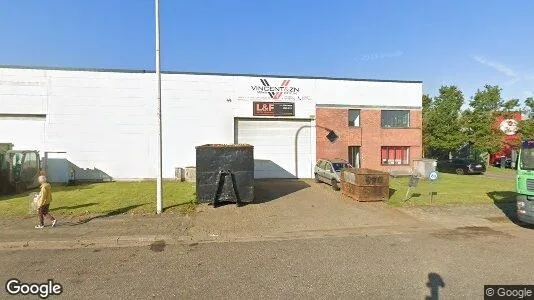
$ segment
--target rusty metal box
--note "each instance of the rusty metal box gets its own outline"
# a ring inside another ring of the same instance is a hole
[[[350,169],[344,169],[341,174],[341,189],[342,193],[360,202],[375,201],[385,201],[389,199],[389,174],[385,172],[369,169],[360,169],[352,168]]]

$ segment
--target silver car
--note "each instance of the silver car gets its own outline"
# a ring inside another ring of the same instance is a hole
[[[323,182],[331,185],[334,190],[340,190],[340,180],[341,170],[345,168],[351,168],[352,166],[347,162],[341,159],[330,159],[332,160],[324,159],[318,160],[314,169],[315,182]]]

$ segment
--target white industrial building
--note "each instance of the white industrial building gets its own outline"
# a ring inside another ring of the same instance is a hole
[[[211,143],[247,143],[255,146],[256,178],[273,178],[288,177],[311,178],[316,157],[315,124],[316,105],[341,105],[353,107],[421,107],[422,82],[272,76],[164,72],[162,76],[163,178],[174,178],[174,167],[195,166],[195,146]],[[116,179],[156,178],[156,75],[149,71],[41,68],[5,66],[0,68],[0,142],[12,142],[16,149],[38,149],[43,156],[45,152],[66,152],[59,157],[86,171],[86,177],[106,175]],[[59,168],[54,176],[63,180],[67,174]],[[285,107],[276,105],[272,103],[286,103]]]

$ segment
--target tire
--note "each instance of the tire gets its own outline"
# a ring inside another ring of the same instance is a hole
[[[320,183],[321,181],[319,178],[318,174],[316,172],[314,175],[315,181],[316,183]]]
[[[463,168],[457,168],[455,171],[457,175],[465,175],[465,172]]]
[[[338,191],[340,190],[339,186],[336,180],[332,180],[331,183],[333,190]]]

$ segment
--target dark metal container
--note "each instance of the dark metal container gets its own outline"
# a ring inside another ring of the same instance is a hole
[[[389,174],[385,172],[369,169],[358,169],[352,168],[350,169],[344,169],[341,174],[341,189],[342,193],[360,202],[375,201],[385,201],[389,199]]]
[[[203,203],[212,203],[215,205],[220,202],[236,202],[237,204],[254,202],[254,165],[253,146],[242,144],[224,145],[226,144],[208,144],[196,147],[196,191],[197,201]]]

